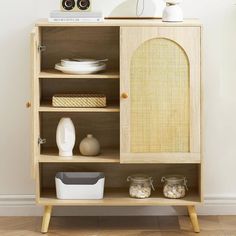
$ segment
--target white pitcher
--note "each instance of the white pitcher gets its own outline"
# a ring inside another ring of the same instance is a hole
[[[73,150],[75,143],[75,128],[73,123],[71,119],[69,118],[61,118],[61,119],[57,127],[56,138],[57,145],[59,150],[59,156],[70,157],[68,156],[73,156]]]
[[[166,6],[163,11],[162,20],[164,22],[182,22],[183,20],[183,12],[179,4],[183,1],[181,0],[163,0],[166,2]]]

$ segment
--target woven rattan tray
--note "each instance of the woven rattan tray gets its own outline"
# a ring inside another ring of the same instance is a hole
[[[54,94],[52,101],[52,105],[55,107],[79,107],[83,108],[90,107],[106,107],[106,96],[102,94],[56,94],[55,96]]]

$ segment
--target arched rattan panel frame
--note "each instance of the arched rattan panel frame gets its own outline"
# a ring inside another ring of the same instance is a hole
[[[131,134],[130,139],[130,149],[132,153],[169,152],[190,152],[190,88],[189,61],[187,55],[182,47],[172,40],[164,38],[153,38],[142,43],[134,52],[131,61],[130,70],[130,92],[132,105],[130,110],[131,114],[130,127]]]

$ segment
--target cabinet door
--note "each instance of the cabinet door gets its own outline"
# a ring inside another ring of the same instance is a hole
[[[120,86],[121,98],[120,104],[121,108],[121,118],[120,122],[121,130],[121,138],[120,142],[121,148],[121,162],[126,163],[200,163],[200,48],[200,27],[121,27],[121,60],[120,64],[121,78]]]
[[[39,150],[38,139],[40,137],[39,132],[39,115],[38,111],[39,105],[39,83],[38,76],[40,64],[40,56],[38,48],[39,44],[39,29],[36,27],[32,30],[31,35],[31,85],[32,113],[31,119],[32,121],[32,125],[31,130],[32,128],[31,137],[32,161],[32,175],[35,179],[36,175],[37,163],[37,158],[39,154]]]

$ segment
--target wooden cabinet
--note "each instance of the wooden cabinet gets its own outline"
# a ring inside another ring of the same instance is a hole
[[[195,232],[199,230],[194,206],[203,200],[202,179],[201,114],[200,97],[201,77],[200,73],[201,57],[201,26],[197,20],[187,20],[182,23],[169,24],[156,20],[108,20],[101,23],[49,23],[45,20],[37,22],[31,36],[32,58],[32,158],[33,162],[32,169],[36,184],[36,203],[46,206],[43,219],[42,232],[47,232],[53,206],[79,205],[86,206],[147,206],[156,205],[187,206]],[[106,179],[104,200],[60,200],[56,198],[54,177],[58,171],[100,171],[105,173]],[[74,57],[99,58],[108,58],[108,69],[103,73],[87,75],[73,75],[60,73],[54,69],[54,65],[64,58]],[[106,95],[108,105],[104,108],[56,108],[52,106],[52,96],[59,93],[101,93]],[[59,157],[55,138],[57,125],[61,117],[71,117],[76,129],[76,142],[73,158]],[[150,198],[141,200],[130,198],[128,192],[127,176],[137,173],[143,173],[153,177],[157,191],[153,192]],[[187,177],[189,190],[185,198],[181,199],[167,199],[162,195],[161,177],[168,174],[180,174]],[[94,157],[84,157],[79,154],[79,143],[88,133],[92,133],[101,143],[101,155]]]

